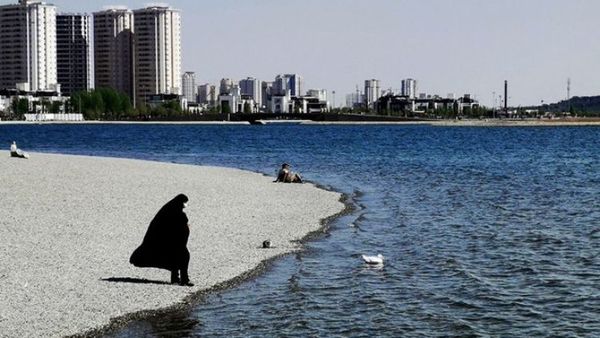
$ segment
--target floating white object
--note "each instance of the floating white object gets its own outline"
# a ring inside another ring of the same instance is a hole
[[[378,256],[372,256],[362,255],[362,259],[368,264],[379,265],[383,264],[384,257],[380,254],[376,255]]]

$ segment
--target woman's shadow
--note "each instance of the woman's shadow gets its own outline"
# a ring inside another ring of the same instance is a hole
[[[167,285],[171,285],[171,283],[166,281],[162,281],[145,279],[141,278],[121,277],[111,277],[107,278],[101,278],[100,280],[108,282],[121,283],[145,284]]]

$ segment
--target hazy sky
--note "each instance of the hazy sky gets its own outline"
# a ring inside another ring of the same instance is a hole
[[[183,70],[196,72],[198,83],[216,83],[223,77],[239,79],[251,76],[270,81],[279,73],[298,73],[304,77],[306,88],[323,88],[336,91],[337,105],[358,86],[363,89],[365,79],[380,79],[382,88],[400,89],[401,79],[410,77],[418,80],[418,92],[443,95],[471,93],[485,105],[493,104],[493,93],[502,94],[504,80],[508,80],[510,105],[523,105],[562,100],[567,96],[567,78],[571,78],[571,96],[600,95],[600,0],[186,0],[173,0],[168,3],[182,12]],[[150,1],[116,0],[76,1],[72,0],[51,0],[62,12],[95,12],[108,5],[125,5],[133,9],[144,7]],[[18,0],[0,0],[1,4],[14,3]]]

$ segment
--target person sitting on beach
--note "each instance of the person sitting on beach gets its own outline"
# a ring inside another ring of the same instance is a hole
[[[14,140],[10,147],[10,153],[11,157],[25,158],[28,159],[29,157],[29,155],[18,148],[15,141]]]
[[[188,275],[188,267],[190,258],[190,254],[187,248],[187,243],[190,231],[187,217],[183,210],[187,206],[188,198],[185,194],[179,194],[160,209],[150,224],[141,245],[134,251],[130,258],[130,263],[137,267],[150,267],[164,269],[171,271],[171,283],[186,286],[193,286]]]
[[[301,176],[297,173],[292,172],[290,169],[291,166],[287,163],[283,163],[281,168],[278,173],[277,180],[276,178],[275,182],[292,183],[301,183],[303,182]]]

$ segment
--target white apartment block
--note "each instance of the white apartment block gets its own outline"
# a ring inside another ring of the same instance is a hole
[[[108,87],[127,94],[131,98],[134,103],[134,78],[133,45],[134,19],[132,11],[121,7],[116,7],[93,13],[94,21],[94,60],[95,88]]]
[[[401,95],[404,96],[411,98],[416,98],[417,93],[417,81],[413,79],[409,78],[410,79],[406,79],[402,80],[401,84],[402,86],[401,91]]]
[[[373,79],[369,80],[365,80],[365,89],[364,93],[365,97],[366,105],[368,109],[374,109],[375,107],[376,101],[379,99],[380,95],[380,91],[379,80]]]
[[[18,4],[0,6],[0,89],[12,89],[16,88],[27,91],[61,91],[57,83],[56,25],[56,7],[41,1],[34,1],[20,0]]]
[[[156,5],[134,11],[135,43],[135,60],[136,70],[135,74],[136,94],[139,104],[149,96],[159,94],[171,94],[182,95],[181,54],[181,23],[179,11],[165,6]]]
[[[194,72],[185,72],[182,77],[182,87],[183,97],[189,102],[197,102],[198,87],[196,85],[196,77]]]

